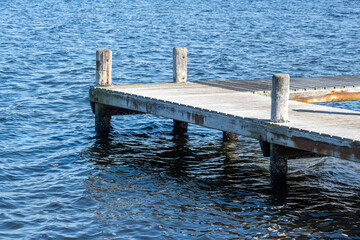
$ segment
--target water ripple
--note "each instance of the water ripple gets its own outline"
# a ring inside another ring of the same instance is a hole
[[[67,0],[57,1],[4,0],[0,7],[0,78],[2,82],[0,89],[0,181],[2,187],[0,197],[0,238],[5,239],[259,239],[287,238],[359,239],[359,164],[332,158],[320,158],[289,161],[289,192],[285,199],[274,198],[269,190],[268,159],[262,157],[258,144],[255,140],[240,137],[237,143],[223,144],[219,132],[191,125],[185,137],[172,136],[172,121],[147,115],[113,117],[113,130],[109,136],[102,138],[96,136],[93,126],[94,119],[88,101],[88,89],[95,81],[95,53],[97,49],[109,48],[113,50],[113,83],[118,84],[172,81],[172,48],[176,46],[188,46],[188,81],[199,80],[240,79],[269,77],[276,72],[287,72],[294,76],[355,75],[360,73],[359,26],[360,7],[357,1],[292,1],[285,3],[279,0],[263,1],[182,1],[117,1],[113,0],[92,2]],[[360,101],[332,103],[332,106],[360,111]]]

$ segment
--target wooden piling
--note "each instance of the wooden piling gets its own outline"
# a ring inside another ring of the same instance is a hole
[[[269,143],[265,141],[260,140],[259,142],[260,146],[262,152],[264,157],[270,157],[270,147],[271,149],[270,143]]]
[[[275,74],[272,78],[271,101],[271,121],[275,122],[276,123],[283,123],[288,121],[288,104],[289,100],[290,84],[290,76],[287,74]]]
[[[187,48],[183,47],[174,47],[173,50],[173,82],[176,83],[186,83],[187,79]],[[188,127],[188,123],[186,122],[181,121],[173,120],[173,129],[174,134],[183,134],[187,132]]]
[[[271,121],[275,123],[281,123],[288,122],[288,103],[289,99],[290,77],[288,74],[275,74],[272,78],[271,103]],[[270,184],[273,189],[278,188],[280,184],[282,186],[286,186],[287,170],[288,148],[272,143],[270,145]],[[267,144],[263,144],[264,147]]]
[[[102,49],[104,50],[98,50],[96,53],[96,85],[99,86],[110,86],[112,83],[111,73],[112,69],[112,51],[107,49]]]
[[[173,48],[173,81],[176,83],[186,83],[187,79],[187,48],[183,47],[177,47]]]
[[[182,134],[187,133],[188,125],[188,123],[186,122],[175,120],[173,120],[173,129],[174,127],[173,132],[175,134]]]
[[[223,141],[225,142],[232,141],[236,141],[238,138],[238,134],[236,134],[229,132],[223,131]]]
[[[274,144],[270,144],[270,183],[271,187],[274,187],[279,184],[282,185],[286,183],[287,175],[287,148],[280,145]]]
[[[102,104],[98,103],[95,103],[95,130],[99,133],[107,133],[110,131],[111,127],[111,116],[107,110],[106,106]]]
[[[96,51],[96,86],[110,86],[112,83],[111,73],[112,69],[112,51],[107,49],[105,49]],[[111,115],[104,104],[95,103],[95,128],[98,133],[102,133],[109,132],[111,128]]]

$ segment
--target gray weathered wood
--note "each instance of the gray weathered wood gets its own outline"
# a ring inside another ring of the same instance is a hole
[[[115,90],[114,88],[92,87],[90,90],[90,100],[92,101],[96,99],[96,101],[109,105],[141,112],[154,114],[155,115],[174,119],[180,121],[191,123],[224,131],[236,133],[255,138],[261,138],[266,139],[266,125],[259,124],[259,120],[255,119],[244,119],[244,118],[232,115],[227,115],[223,113],[190,106],[176,102],[166,101],[152,97],[153,95],[142,96],[137,94],[132,94],[126,93],[126,87],[122,89],[122,84],[119,89]],[[252,94],[242,93],[245,94],[244,99],[248,99],[252,96],[257,96]],[[257,97],[266,98],[262,96]],[[181,99],[180,102],[185,99]]]
[[[290,76],[287,74],[275,74],[272,78],[271,102],[271,120],[274,122],[279,123],[283,123],[289,121],[288,114],[289,91],[290,83]]]
[[[96,85],[99,86],[110,86],[112,83],[111,70],[112,72],[112,51],[107,49],[102,49],[104,50],[98,50],[96,53]]]
[[[181,47],[177,47],[173,48],[173,82],[176,83],[186,83],[187,79],[187,48]],[[188,123],[182,121],[174,120],[173,123],[173,132],[176,134],[183,134],[187,132],[188,127]]]
[[[348,101],[355,100],[360,100],[360,75],[355,75],[351,76],[335,76],[317,77],[295,78],[291,78],[290,87],[290,100],[292,100],[309,103],[320,102]],[[226,89],[245,92],[251,92],[267,96],[271,95],[272,82],[267,79],[243,79],[239,80],[228,80],[206,81],[200,81],[195,83]]]
[[[281,123],[288,122],[288,104],[289,98],[290,80],[290,76],[287,74],[275,74],[272,78],[271,103],[271,121],[277,123]],[[286,183],[287,173],[287,159],[288,148],[276,144],[271,142],[270,147],[270,183],[272,188],[277,188],[277,184],[283,185]]]
[[[288,147],[288,152],[290,153],[291,151],[291,159],[306,158],[319,157],[323,157],[324,155],[307,151],[297,149]],[[271,148],[271,144],[267,142],[263,141],[259,141],[260,147],[262,151],[264,157],[270,157],[271,153],[270,148]]]
[[[197,83],[190,82],[185,84],[161,83],[123,85],[104,87],[91,87],[90,92],[90,101],[96,102],[117,107],[145,113],[149,113],[160,116],[224,131],[231,132],[267,142],[302,150],[345,159],[360,161],[360,134],[358,130],[360,123],[360,113],[353,111],[293,101],[289,101],[289,114],[292,121],[285,123],[274,123],[270,121],[271,98],[251,93],[235,91]]]
[[[177,83],[186,83],[187,79],[187,48],[183,47],[177,47],[173,48],[173,81]]]
[[[110,86],[105,82],[105,86],[90,87],[90,100],[95,113],[96,129],[99,133],[110,132],[111,115],[133,113],[148,113],[174,119],[174,133],[179,134],[187,132],[187,124],[191,123],[223,131],[224,141],[234,139],[239,134],[260,140],[264,156],[270,156],[270,181],[273,192],[286,189],[287,160],[290,159],[328,155],[344,159],[360,161],[360,136],[359,132],[360,116],[359,112],[291,101],[289,101],[289,78],[287,74],[273,75],[273,85],[272,98],[243,91],[236,91],[232,88],[242,85],[233,81],[218,84],[198,83],[191,83],[181,84],[181,73],[178,81],[176,81],[176,64],[174,63],[174,83],[137,84],[129,85]],[[354,85],[348,87],[337,85],[331,88],[326,87],[319,89],[311,89],[293,90],[294,98],[304,102],[321,100],[330,101],[342,99],[353,100],[358,99],[360,95],[359,88]],[[347,83],[352,79],[360,79],[360,76],[347,77]],[[251,81],[249,81],[244,89],[251,89]],[[331,82],[338,84],[335,80],[342,81],[340,76]],[[326,80],[314,77],[324,84]],[[178,59],[174,48],[174,60]],[[303,86],[300,81],[295,86]],[[269,85],[269,80],[263,82]],[[316,86],[321,86],[316,80]]]

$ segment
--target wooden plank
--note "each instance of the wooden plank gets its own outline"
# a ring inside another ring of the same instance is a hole
[[[352,76],[339,76],[319,77],[291,78],[290,84],[290,88],[294,90],[295,89],[323,88],[351,86],[360,86],[360,75],[356,75]],[[205,85],[211,86],[233,90],[242,91],[271,91],[271,78],[267,79],[255,79],[233,80],[207,81],[205,82],[196,82]]]
[[[360,141],[354,141],[354,140],[325,134],[321,134],[316,132],[310,132],[295,128],[290,128],[287,126],[276,126],[276,127],[268,129],[267,142],[274,143],[284,146],[317,153],[325,155],[332,156],[344,159],[351,160],[360,161]]]

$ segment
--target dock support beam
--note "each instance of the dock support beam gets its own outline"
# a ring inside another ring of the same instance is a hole
[[[187,133],[188,125],[188,123],[186,122],[175,120],[173,120],[173,132],[175,135]]]
[[[173,82],[176,83],[183,84],[181,83],[186,83],[187,79],[187,48],[183,47],[177,47],[173,48]],[[174,134],[183,134],[187,132],[188,124],[189,123],[181,121],[175,120],[173,120],[173,125],[174,131],[173,129]]]
[[[281,123],[288,122],[288,104],[289,98],[290,76],[287,74],[275,74],[272,78],[271,103],[271,121],[275,123]],[[271,143],[270,146],[270,184],[272,189],[281,188],[286,188],[287,170],[288,148],[286,147]]]
[[[96,51],[96,86],[110,86],[112,83],[111,73],[112,67],[112,54],[111,50],[104,49]],[[104,104],[97,103],[96,102],[94,108],[95,112],[95,128],[98,133],[106,133],[110,131],[111,127],[111,115]]]
[[[287,173],[287,159],[288,161],[287,154],[287,148],[280,145],[274,144],[270,144],[270,184],[272,188],[276,188],[278,185],[282,186],[286,185]]]
[[[99,103],[95,103],[95,128],[96,132],[100,133],[107,133],[110,131],[111,127],[111,115],[109,114],[105,105]]]

